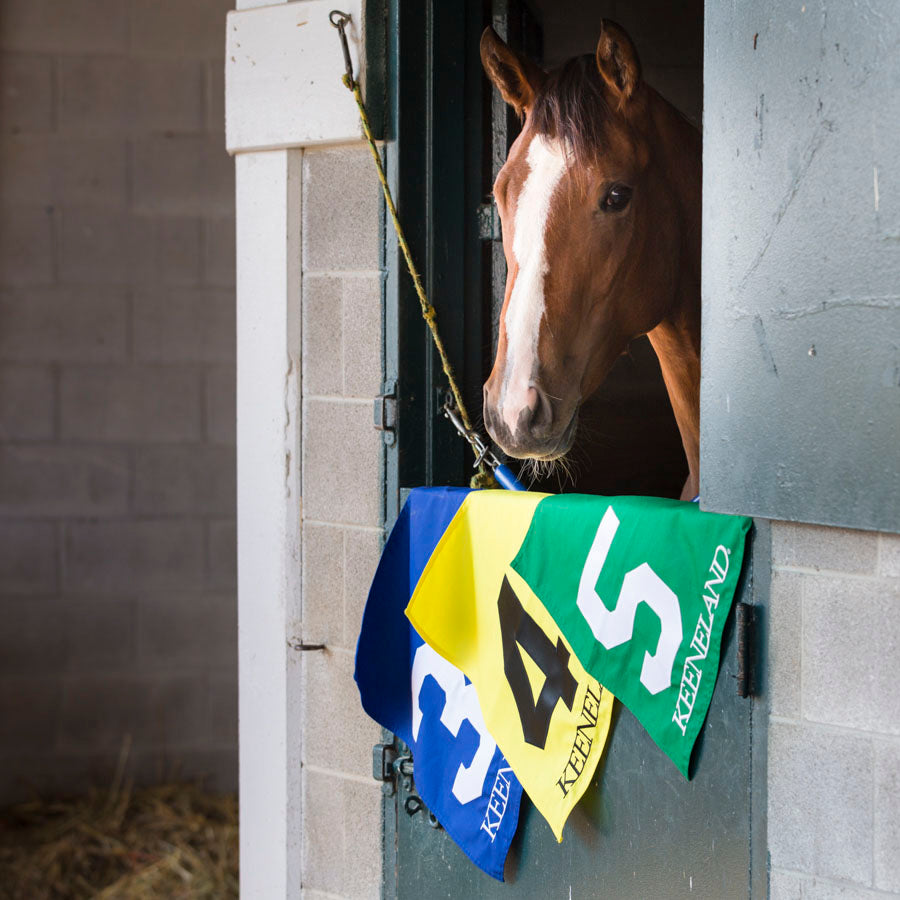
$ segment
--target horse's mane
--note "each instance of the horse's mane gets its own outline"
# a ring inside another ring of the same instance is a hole
[[[593,54],[587,54],[570,59],[558,68],[548,73],[536,96],[531,113],[532,125],[538,133],[562,142],[578,167],[585,166],[596,160],[603,149],[605,126],[610,116],[610,110],[604,95],[604,85]]]

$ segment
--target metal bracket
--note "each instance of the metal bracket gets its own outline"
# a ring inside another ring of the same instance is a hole
[[[294,638],[288,641],[288,645],[292,650],[300,652],[317,651],[323,651],[328,649],[326,644],[322,643],[307,643],[300,639]]]
[[[373,746],[373,778],[383,783],[383,790],[386,795],[391,796],[396,792],[396,786],[394,765],[398,755],[394,745],[380,743]]]
[[[396,381],[384,384],[384,393],[374,398],[373,417],[374,428],[382,432],[384,444],[391,447],[396,441],[396,432],[398,416],[398,407],[396,393]]]
[[[386,795],[390,796],[394,794],[399,784],[408,792],[413,791],[413,762],[411,754],[401,754],[393,744],[380,743],[373,746],[373,776],[375,780],[383,783],[383,790]]]
[[[499,213],[496,207],[493,203],[486,203],[478,206],[477,213],[479,236],[481,240],[502,240],[501,223]]]
[[[427,815],[427,820],[430,827],[436,829],[440,829],[442,827],[433,812],[429,810],[419,795],[412,793],[407,796],[403,806],[405,812],[411,817],[423,810]]]

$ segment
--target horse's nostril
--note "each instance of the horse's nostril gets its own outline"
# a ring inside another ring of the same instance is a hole
[[[526,393],[526,405],[520,416],[521,425],[529,432],[533,434],[542,432],[552,426],[553,420],[553,410],[549,398],[538,386],[530,386]]]
[[[536,384],[530,383],[515,390],[502,392],[499,398],[486,385],[484,391],[483,420],[488,433],[502,450],[512,456],[520,457],[542,452],[545,448],[545,444],[553,438],[552,431],[556,417],[549,396]]]
[[[503,422],[491,399],[488,389],[486,386],[484,390],[483,411],[483,417],[484,423],[489,435],[496,440],[499,438],[498,430],[498,423]]]

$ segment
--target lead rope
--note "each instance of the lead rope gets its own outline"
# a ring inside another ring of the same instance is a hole
[[[494,476],[484,462],[485,453],[480,453],[473,437],[478,437],[472,426],[465,404],[455,378],[454,372],[436,324],[436,310],[427,298],[420,276],[416,268],[400,222],[388,183],[380,155],[373,137],[358,82],[354,79],[352,65],[345,28],[351,19],[350,15],[334,9],[329,15],[329,20],[339,33],[346,70],[341,82],[353,93],[358,108],[360,120],[367,143],[375,164],[388,211],[419,300],[423,318],[427,324],[435,346],[439,354],[443,371],[448,381],[453,400],[464,430],[457,428],[469,442],[476,456],[477,471],[469,482],[472,488],[496,487]],[[445,405],[445,415],[453,421]]]

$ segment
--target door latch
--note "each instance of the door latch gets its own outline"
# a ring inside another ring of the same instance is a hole
[[[408,754],[400,754],[393,744],[378,743],[373,746],[373,776],[375,780],[383,783],[383,790],[386,795],[391,796],[397,791],[398,782],[402,779],[403,788],[408,791],[412,789],[413,767],[412,755]]]
[[[413,777],[413,759],[409,752],[401,753],[393,743],[380,743],[373,746],[373,777],[382,783],[383,793],[387,796],[393,796],[400,787],[406,795],[403,804],[404,811],[411,817],[421,811],[425,812],[428,823],[432,828],[439,829],[441,825],[416,792]]]
[[[396,433],[398,414],[398,407],[396,393],[396,382],[392,382],[384,384],[384,392],[374,398],[373,418],[374,428],[382,432],[383,441],[388,446],[393,446],[396,440]]]

